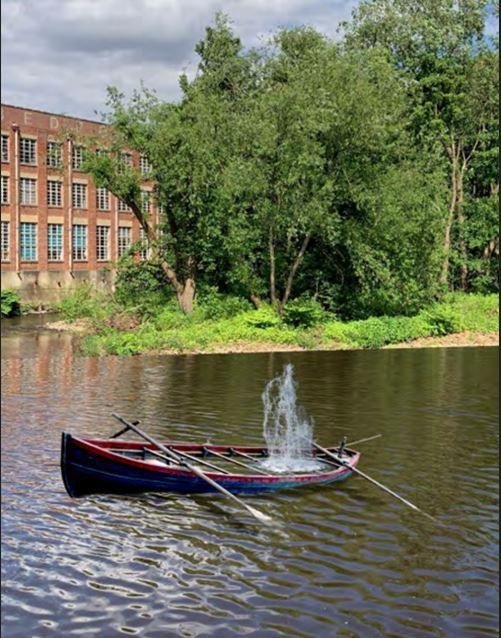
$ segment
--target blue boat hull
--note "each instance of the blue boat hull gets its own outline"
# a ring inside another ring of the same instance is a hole
[[[69,496],[79,497],[91,494],[102,493],[130,494],[148,492],[208,493],[217,491],[208,483],[188,471],[179,471],[173,474],[159,472],[158,467],[145,468],[132,465],[94,454],[76,445],[70,434],[62,433],[61,468],[63,481]],[[237,494],[251,494],[268,492],[310,484],[324,484],[346,479],[352,472],[348,469],[334,473],[330,473],[313,481],[289,476],[279,477],[244,477],[218,476],[217,482],[231,492]]]

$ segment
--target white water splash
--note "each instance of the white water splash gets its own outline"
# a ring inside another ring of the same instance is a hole
[[[262,464],[264,468],[277,472],[306,472],[320,469],[325,466],[312,457],[313,421],[308,418],[303,408],[297,405],[296,384],[293,378],[293,367],[291,363],[284,367],[283,373],[272,380],[267,384],[262,395],[264,409],[263,434],[267,444],[269,456]]]

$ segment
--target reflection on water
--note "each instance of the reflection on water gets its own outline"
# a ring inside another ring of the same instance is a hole
[[[497,350],[485,348],[124,358],[81,358],[68,335],[42,330],[43,317],[19,319],[2,327],[2,523],[3,628],[6,638],[41,636],[115,636],[137,634],[147,637],[312,636],[368,637],[497,636],[497,515],[498,507]],[[314,488],[249,498],[250,502],[274,518],[276,526],[262,527],[232,503],[217,496],[144,495],[139,497],[97,496],[74,501],[65,494],[58,468],[60,431],[106,437],[118,428],[108,415],[112,410],[139,419],[153,435],[179,440],[256,444],[262,442],[262,391],[265,384],[289,362],[294,364],[299,400],[315,421],[315,438],[322,444],[336,444],[345,433],[351,440],[381,432],[385,436],[363,446],[360,467],[445,522],[439,527],[355,477],[335,487]]]

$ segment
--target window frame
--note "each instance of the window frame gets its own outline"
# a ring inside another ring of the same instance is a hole
[[[110,259],[110,227],[107,225],[98,224],[96,227],[96,262],[108,262]],[[106,240],[103,244],[103,237]],[[101,234],[101,231],[105,231],[105,232]],[[102,251],[104,247],[105,251]]]
[[[125,254],[132,244],[132,236],[131,227],[127,226],[121,226],[119,225],[117,229],[117,254],[118,258],[122,257]],[[124,239],[126,239],[127,243],[125,246]],[[121,236],[125,235],[126,237]]]
[[[139,159],[139,164],[140,172],[144,177],[144,175],[148,175],[152,172],[152,168],[151,164],[146,156],[142,155],[141,155]]]
[[[75,262],[88,262],[88,226],[85,224],[72,224],[71,242],[72,260]],[[80,233],[83,240],[83,246],[77,244],[77,240]],[[77,253],[78,250],[84,251],[81,254]]]
[[[33,138],[29,137],[22,137],[22,135],[19,139],[19,161],[21,165],[36,166],[37,164],[37,140]],[[28,152],[24,146],[29,146],[33,145]],[[29,160],[23,159],[26,154],[29,156]]]
[[[77,209],[86,210],[88,207],[88,185],[84,183],[78,182],[72,182],[72,207]],[[80,189],[83,194],[83,204],[76,203],[76,191]]]
[[[20,222],[19,235],[19,257],[21,261],[28,262],[38,262],[38,224],[35,222]],[[28,255],[22,253],[26,249],[34,249],[34,257],[32,252],[29,252]],[[24,231],[28,230],[30,230],[29,236]],[[27,236],[29,240],[28,245],[26,241]]]
[[[0,242],[1,262],[10,262],[10,222],[6,220],[1,220],[0,238]]]
[[[47,258],[48,262],[64,262],[64,224],[60,223],[47,223]],[[59,249],[58,256],[51,255],[51,250],[56,250]],[[51,241],[51,240],[56,239],[56,249],[51,245]],[[51,233],[51,230],[55,229],[56,227],[58,231],[55,235]]]
[[[103,187],[97,187],[96,190],[96,210],[102,211],[109,212],[111,207],[110,198],[110,191]],[[105,201],[106,207],[102,206],[102,201]]]
[[[19,184],[19,201],[20,205],[25,206],[37,206],[38,202],[38,185],[36,177],[20,177]],[[31,187],[26,191],[26,187],[29,182]],[[30,196],[27,202],[25,198],[27,194]]]
[[[62,181],[58,180],[47,179],[47,207],[61,208],[63,205],[63,194]],[[56,185],[56,183],[59,187],[59,189],[56,189],[56,195],[55,199],[56,203],[50,198],[55,194],[52,189],[52,185]]]
[[[2,205],[8,205],[10,202],[10,175],[1,175],[0,190],[0,201]],[[4,192],[6,196],[4,200]],[[4,187],[5,184],[5,189]]]
[[[1,136],[1,161],[4,162],[9,162],[10,148],[9,141],[10,143],[10,138],[9,134],[6,134],[2,133]]]
[[[72,162],[72,170],[82,171],[82,166],[84,159],[84,145],[78,145],[72,144],[72,156],[71,160]]]
[[[48,141],[46,148],[46,166],[52,168],[57,169],[62,167],[62,144],[58,142],[52,141]]]

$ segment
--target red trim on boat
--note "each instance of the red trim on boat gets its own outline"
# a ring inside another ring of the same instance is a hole
[[[170,466],[153,465],[145,461],[124,456],[111,450],[115,449],[128,450],[156,449],[155,445],[138,442],[130,442],[110,440],[84,439],[72,436],[72,441],[76,446],[102,457],[126,465],[150,471],[154,474],[167,474],[177,476],[194,476],[190,470],[177,469]],[[206,475],[215,480],[228,481],[271,483],[291,480],[297,482],[316,482],[319,478],[330,479],[350,471],[349,468],[339,467],[323,473],[318,472],[306,474],[279,474],[266,476],[261,474],[225,474],[203,470]],[[217,446],[206,446],[194,444],[170,444],[165,445],[184,452],[199,451],[206,447],[210,450],[226,452],[230,447],[238,451],[259,453],[263,448],[255,447]],[[351,457],[345,457],[351,468],[357,465],[360,454],[352,450],[348,450],[355,455]]]

